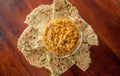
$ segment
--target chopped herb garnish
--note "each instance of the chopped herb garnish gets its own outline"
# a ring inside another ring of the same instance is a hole
[[[64,3],[67,4],[66,0],[64,0]]]

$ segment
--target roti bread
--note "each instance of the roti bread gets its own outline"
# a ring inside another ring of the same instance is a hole
[[[42,42],[42,34],[44,30],[44,28],[47,26],[45,26],[49,21],[52,17],[52,5],[41,5],[39,6],[32,11],[26,18],[25,23],[29,24],[28,25],[28,26],[23,32],[18,40],[17,46],[20,51],[22,52],[25,57],[29,62],[32,65],[34,65],[38,67],[46,67],[46,65],[48,65],[46,61],[47,61],[46,55],[46,51],[44,51],[45,49]]]

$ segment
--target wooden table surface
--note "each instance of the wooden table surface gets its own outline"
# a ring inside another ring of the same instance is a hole
[[[92,62],[88,70],[84,72],[82,71],[78,68],[75,65],[68,70],[68,71],[61,75],[62,76],[109,76],[120,76],[120,0],[70,0],[79,10],[80,15],[93,27],[99,38],[99,46],[94,46],[90,49],[91,53]],[[0,76],[49,76],[49,71],[43,68],[37,68],[31,65],[26,61],[24,57],[18,50],[16,45],[19,37],[22,32],[27,26],[28,25],[23,24],[23,22],[25,19],[26,15],[32,11],[33,9],[41,4],[48,4],[52,3],[52,0],[0,0]]]

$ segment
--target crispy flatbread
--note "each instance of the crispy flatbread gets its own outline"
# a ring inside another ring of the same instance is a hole
[[[93,45],[98,45],[99,43],[98,42],[98,38],[96,34],[92,28],[93,27],[89,26],[85,29],[84,34],[85,36],[88,43],[88,44]]]
[[[52,70],[50,70],[52,74],[59,75],[63,73],[69,69],[72,65],[74,65],[74,63],[73,63],[68,59],[70,58],[59,58],[52,55],[48,54],[48,58],[49,62],[48,62],[50,65],[50,69]]]
[[[91,61],[89,49],[90,45],[97,45],[98,43],[97,35],[96,35],[94,31],[88,23],[84,20],[83,19],[79,14],[79,13],[76,7],[71,4],[73,3],[71,3],[67,0],[54,0],[53,9],[54,7],[53,11],[54,13],[54,18],[62,17],[66,17],[67,16],[72,18],[77,25],[82,31],[83,35],[81,36],[83,37],[82,40],[83,38],[82,44],[77,52],[73,55],[68,58],[74,63],[72,64],[76,63],[77,66],[84,71],[88,69],[89,65],[89,64]],[[91,32],[94,36],[92,39],[91,34]]]
[[[47,64],[46,51],[44,51],[45,49],[42,42],[42,32],[45,30],[43,29],[47,26],[45,26],[49,21],[52,17],[52,5],[41,5],[39,6],[32,11],[27,17],[25,21],[26,24],[27,22],[28,26],[25,30],[24,30],[22,34],[18,40],[18,44],[17,45],[18,49],[22,52],[25,57],[30,63],[30,64],[34,65],[38,67],[44,67],[49,64]]]
[[[78,66],[81,70],[86,71],[88,69],[89,65],[91,62],[90,53],[89,49],[89,45],[85,43],[82,43],[80,48],[79,49],[76,53],[69,57],[70,60]]]

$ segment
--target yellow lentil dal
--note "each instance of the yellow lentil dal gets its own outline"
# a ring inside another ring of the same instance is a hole
[[[56,54],[57,55],[65,55],[71,52],[73,48],[75,48],[76,45],[78,41],[79,35],[79,34],[78,30],[76,26],[71,20],[64,18],[58,18],[56,19],[55,19],[49,22],[47,26],[43,35],[43,42],[45,45],[45,46],[48,50],[49,51],[52,53]]]

